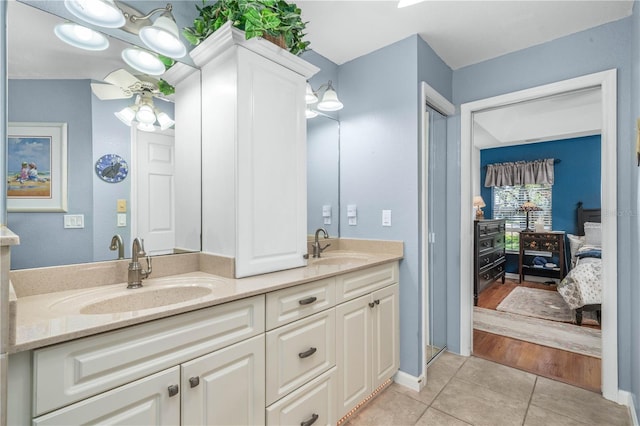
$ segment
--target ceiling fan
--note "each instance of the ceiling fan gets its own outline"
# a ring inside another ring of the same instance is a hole
[[[125,69],[118,69],[107,75],[104,79],[105,83],[91,83],[91,87],[94,94],[101,100],[109,100],[130,98],[136,95],[152,96],[165,99],[164,94],[161,90],[162,81],[146,75],[135,76]]]

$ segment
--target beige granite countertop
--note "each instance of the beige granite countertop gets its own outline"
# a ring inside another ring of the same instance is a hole
[[[338,250],[325,251],[324,258],[349,255],[359,256],[364,260],[353,264],[330,264],[316,263],[310,258],[308,266],[238,279],[230,278],[212,273],[211,267],[200,267],[196,270],[169,275],[151,277],[143,281],[143,288],[138,290],[126,290],[126,282],[98,285],[92,287],[72,286],[56,291],[49,286],[46,292],[40,293],[21,283],[19,287],[12,289],[11,306],[12,323],[10,327],[9,354],[46,346],[128,326],[208,307],[309,282],[398,260],[403,257],[402,242],[372,242],[368,240],[341,240],[331,245]],[[119,296],[125,297],[135,291],[151,291],[162,286],[189,285],[196,283],[211,289],[210,294],[190,300],[165,306],[125,312],[102,314],[83,314],[81,311],[88,301]],[[122,261],[112,262],[120,270]],[[23,282],[26,272],[21,272]]]

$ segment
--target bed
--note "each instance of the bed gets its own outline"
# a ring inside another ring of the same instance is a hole
[[[557,290],[570,308],[576,311],[576,324],[581,325],[584,311],[595,311],[597,322],[601,322],[602,277],[601,242],[601,209],[584,209],[581,201],[577,207],[577,213],[578,225],[576,235],[568,234],[571,257],[570,263],[572,269],[558,285]]]

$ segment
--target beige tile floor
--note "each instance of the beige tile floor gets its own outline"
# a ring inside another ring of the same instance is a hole
[[[500,426],[505,425],[546,426],[560,425],[564,426],[591,425],[613,426],[632,424],[627,407],[605,400],[599,394],[475,357],[463,357],[445,352],[428,368],[427,386],[419,393],[396,384],[389,386],[345,424],[351,426],[377,425],[394,426],[406,425],[425,426],[449,425],[453,426],[476,425]]]

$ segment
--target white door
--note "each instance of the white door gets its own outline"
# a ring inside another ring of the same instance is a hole
[[[175,246],[175,155],[173,130],[150,132],[136,130],[134,140],[136,156],[136,184],[132,186],[132,194],[135,204],[132,208],[132,239],[136,237],[143,238],[146,252],[150,255],[173,253]]]
[[[260,335],[196,359],[192,361],[182,364],[182,425],[265,425],[265,336]]]
[[[373,319],[374,322],[372,330],[372,354],[373,382],[372,386],[374,390],[388,379],[394,375],[399,367],[399,285],[395,284],[372,293],[372,300],[375,305]]]

